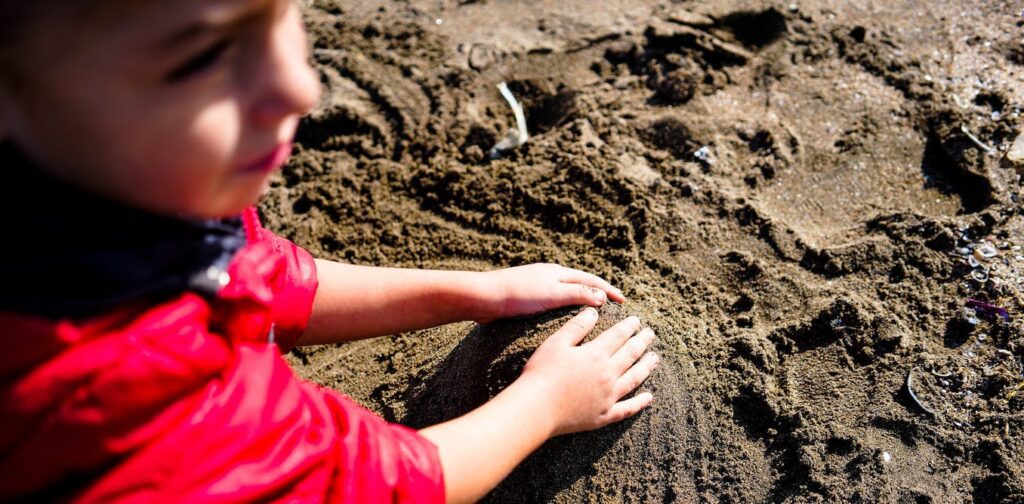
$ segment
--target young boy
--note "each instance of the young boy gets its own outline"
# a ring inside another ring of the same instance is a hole
[[[597,276],[554,265],[534,265],[484,273],[359,267],[314,259],[303,250],[261,228],[251,206],[264,190],[269,174],[286,161],[299,117],[317,102],[318,80],[306,60],[307,45],[298,7],[289,0],[51,0],[36,2],[0,0],[0,126],[4,247],[0,323],[7,333],[0,368],[0,500],[155,501],[467,501],[480,498],[550,436],[596,428],[635,414],[653,400],[647,392],[623,399],[648,376],[658,359],[646,351],[655,335],[631,317],[582,345],[598,314],[588,307],[536,350],[520,378],[491,401],[463,417],[416,432],[384,421],[338,394],[298,380],[281,359],[280,348],[354,340],[464,320],[484,321],[563,306],[623,301],[622,293]]]

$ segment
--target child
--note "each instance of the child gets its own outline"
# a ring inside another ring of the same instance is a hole
[[[597,276],[554,265],[533,265],[484,273],[360,267],[313,259],[307,252],[261,228],[252,205],[264,190],[269,174],[285,162],[300,116],[317,102],[318,80],[306,61],[307,44],[298,7],[289,0],[51,0],[35,2],[0,0],[0,124],[4,250],[0,321],[7,334],[0,365],[0,500],[153,501],[467,501],[480,498],[550,436],[597,428],[635,414],[653,400],[647,392],[623,400],[650,374],[658,359],[646,351],[654,335],[630,317],[586,344],[579,344],[596,324],[597,311],[587,307],[535,351],[520,378],[488,403],[462,417],[417,432],[385,422],[339,394],[296,379],[279,354],[294,345],[334,343],[468,320],[484,321],[568,305],[599,306],[607,300],[624,301],[622,293]]]

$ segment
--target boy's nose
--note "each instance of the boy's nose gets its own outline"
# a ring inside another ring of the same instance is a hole
[[[278,125],[283,118],[306,113],[317,103],[320,93],[320,83],[317,72],[308,65],[305,33],[300,21],[288,23],[276,29],[269,43],[265,61],[255,78],[260,83],[256,100],[253,105],[251,118],[256,125],[263,127],[273,127]]]

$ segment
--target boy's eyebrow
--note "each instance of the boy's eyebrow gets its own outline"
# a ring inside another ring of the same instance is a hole
[[[260,2],[255,7],[252,1],[235,1],[230,4],[206,9],[196,21],[173,33],[160,42],[159,47],[166,49],[172,49],[187,42],[200,34],[211,31],[221,31],[242,25],[263,15],[259,7],[268,2]]]

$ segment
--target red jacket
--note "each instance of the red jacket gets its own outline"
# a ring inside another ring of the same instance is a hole
[[[317,284],[314,261],[306,251],[262,228],[253,210],[245,214],[247,243],[227,269],[230,280],[213,302],[189,291],[156,306],[128,306],[87,322],[53,321],[0,311],[0,324],[7,332],[0,358],[0,501],[15,498],[57,498],[85,502],[236,502],[269,501],[431,502],[444,500],[443,481],[435,447],[411,429],[387,423],[342,395],[298,379],[282,359],[280,347],[289,348],[305,328]]]

